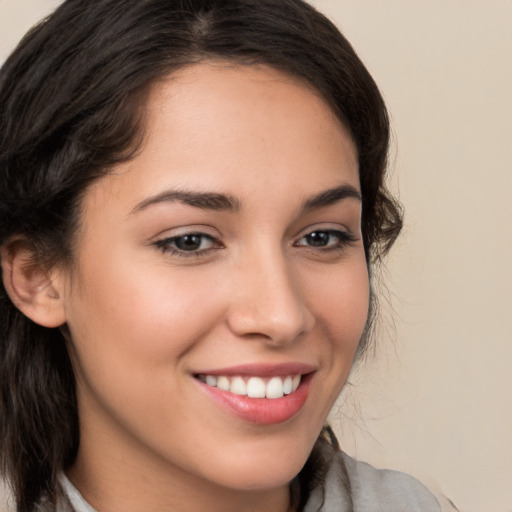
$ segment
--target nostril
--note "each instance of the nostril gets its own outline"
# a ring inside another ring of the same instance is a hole
[[[232,310],[228,319],[228,323],[231,331],[238,336],[248,339],[259,340],[270,346],[279,346],[293,342],[303,334],[310,331],[314,322],[314,317],[307,311],[294,312],[270,313],[265,314],[261,309],[257,311],[243,311],[240,309],[237,311]]]

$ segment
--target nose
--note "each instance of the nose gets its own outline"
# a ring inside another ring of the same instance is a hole
[[[301,289],[299,277],[291,262],[287,262],[281,251],[275,251],[276,255],[267,253],[251,258],[245,262],[232,274],[233,284],[230,288],[231,297],[228,315],[228,323],[232,332],[238,336],[259,338],[264,340],[268,345],[277,347],[285,345],[294,341],[301,335],[312,330],[315,321],[314,316],[306,304],[304,293]]]

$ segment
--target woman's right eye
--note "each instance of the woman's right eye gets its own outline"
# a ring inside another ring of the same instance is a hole
[[[184,257],[191,256],[198,256],[215,247],[219,247],[219,243],[212,237],[204,233],[187,233],[182,235],[165,238],[154,242],[154,245],[160,249],[165,253],[169,253]]]

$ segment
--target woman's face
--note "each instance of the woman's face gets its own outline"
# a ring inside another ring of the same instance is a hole
[[[300,471],[338,394],[346,381],[367,317],[369,286],[360,226],[361,206],[356,148],[347,132],[320,97],[307,86],[271,68],[205,63],[185,68],[153,88],[147,106],[147,140],[136,157],[93,184],[85,194],[74,265],[58,274],[72,341],[69,347],[76,374],[81,434],[79,454],[71,474],[78,480],[105,473],[110,479],[152,485],[163,480],[241,490],[259,490],[284,486]]]

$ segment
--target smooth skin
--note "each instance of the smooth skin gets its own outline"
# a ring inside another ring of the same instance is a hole
[[[81,435],[77,460],[67,474],[91,505],[101,512],[200,512],[289,511],[289,484],[304,464],[330,410],[347,379],[367,317],[369,288],[367,267],[361,236],[357,150],[348,132],[313,88],[272,68],[205,62],[184,68],[153,87],[146,108],[146,139],[136,156],[90,186],[84,195],[80,228],[74,241],[74,264],[52,268],[44,298],[51,306],[34,306],[28,293],[26,313],[47,326],[67,322],[72,338],[69,348],[76,375]],[[197,372],[247,364],[271,365],[293,362],[314,366],[307,402],[295,416],[279,424],[261,425],[240,418],[216,404],[195,377]],[[11,296],[29,287],[30,279],[16,263],[16,250],[3,260]],[[334,193],[326,200],[326,190],[351,190],[349,195]],[[216,194],[213,201],[204,201],[204,194]]]

